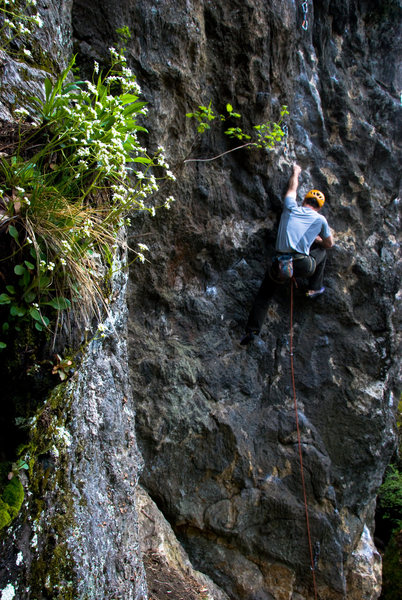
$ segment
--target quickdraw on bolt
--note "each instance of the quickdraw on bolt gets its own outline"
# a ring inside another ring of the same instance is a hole
[[[305,0],[302,4],[303,17],[302,28],[306,31],[308,28],[308,21],[307,17],[308,11],[308,2],[306,1]]]
[[[286,158],[288,155],[289,150],[288,145],[288,133],[289,135],[288,127],[285,123],[282,127],[282,130],[284,134],[284,151]]]

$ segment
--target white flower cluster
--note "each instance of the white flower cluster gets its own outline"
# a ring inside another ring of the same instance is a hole
[[[99,323],[97,329],[101,338],[105,338],[108,332],[107,328],[104,323]]]
[[[156,153],[155,158],[155,163],[166,170],[165,175],[165,177],[174,181],[176,180],[176,177],[170,169],[170,168],[165,156],[165,150],[163,146],[159,146]]]
[[[145,251],[149,251],[149,249],[146,244],[141,243],[137,243],[138,248],[139,246],[140,252],[136,251],[136,254],[139,261],[140,259],[140,262],[144,263],[146,259],[143,253]]]
[[[66,240],[62,240],[61,243],[62,246],[64,251],[66,252],[70,252],[72,251],[72,247],[70,241]]]
[[[39,263],[39,266],[40,272],[45,273],[48,271],[52,271],[55,269],[56,265],[54,262],[50,261],[48,262],[42,259],[41,259]]]
[[[91,238],[93,231],[93,224],[91,220],[92,219],[86,219],[86,220],[83,225],[81,230],[81,234],[83,234],[83,237],[87,238]]]
[[[125,92],[129,91],[138,96],[141,94],[141,89],[136,79],[136,77],[127,65],[123,50],[118,51],[112,47],[109,50],[111,54],[112,62],[112,67],[119,64],[121,69],[119,73],[114,72],[107,77],[106,82],[109,85],[113,83],[117,83],[121,86],[121,90]],[[146,115],[146,109],[144,113]]]
[[[104,94],[104,88],[95,86],[91,81],[85,81],[85,89],[73,91],[66,95],[70,103],[61,108],[69,124],[69,136],[72,143],[79,148],[74,152],[78,159],[76,163],[76,179],[80,178],[87,171],[96,167],[103,175],[123,180],[127,177],[127,163],[134,158],[142,155],[144,151],[137,140],[135,123],[131,114],[127,117],[127,110],[129,106],[123,94],[113,97],[110,93]],[[138,98],[138,89],[133,89],[135,78],[131,71],[123,66],[124,71],[116,77],[124,90],[130,89],[130,100],[135,103]],[[136,116],[145,114],[145,108],[140,105],[134,111]],[[65,131],[60,130],[59,137],[65,137]],[[110,76],[105,82],[109,85]]]
[[[164,208],[169,209],[170,209],[170,204],[173,202],[175,202],[175,198],[171,195],[166,200],[164,204]]]

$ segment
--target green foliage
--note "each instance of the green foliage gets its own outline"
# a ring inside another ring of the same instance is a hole
[[[277,142],[280,142],[285,134],[281,127],[282,120],[285,115],[289,114],[285,105],[282,109],[280,114],[281,118],[279,123],[273,122],[267,122],[259,125],[254,126],[257,136],[257,142],[256,147],[261,148],[266,148],[271,149],[275,146]]]
[[[24,492],[23,487],[20,481],[17,477],[13,477],[6,487],[4,489],[2,496],[2,501],[9,505],[10,514],[15,517],[18,513],[21,507],[24,497]]]
[[[0,528],[7,527],[18,514],[21,508],[24,498],[24,489],[17,475],[14,472],[10,473],[11,478],[3,489],[0,499]]]
[[[11,523],[12,519],[9,513],[8,509],[8,505],[6,505],[0,498],[0,530],[5,527],[6,527]]]
[[[380,488],[378,496],[378,502],[383,512],[383,518],[390,521],[393,528],[399,529],[402,528],[402,474],[395,465],[391,464],[388,468],[384,482]]]
[[[197,128],[197,132],[202,134],[203,133],[210,128],[210,122],[216,119],[217,115],[213,111],[211,106],[212,102],[211,100],[208,106],[204,106],[200,105],[197,110],[193,113],[187,113],[186,116],[188,118],[194,118],[197,120],[198,124]]]
[[[55,81],[46,78],[43,97],[32,97],[27,106],[14,112],[21,122],[29,115],[36,125],[22,134],[15,154],[0,159],[0,201],[4,209],[3,223],[9,236],[9,254],[5,260],[13,267],[0,296],[0,304],[9,308],[8,317],[3,323],[3,335],[27,321],[31,322],[37,330],[47,329],[59,314],[71,308],[86,326],[107,302],[107,276],[116,251],[123,244],[119,231],[133,211],[145,211],[154,216],[157,205],[144,202],[158,190],[160,179],[175,179],[168,167],[161,147],[152,158],[142,146],[137,136],[147,131],[137,120],[146,114],[145,102],[139,100],[140,89],[133,74],[127,65],[123,52],[111,49],[111,69],[103,76],[96,62],[92,81],[74,80],[72,74],[74,59]],[[144,261],[143,246],[136,254],[137,260]],[[167,208],[174,199],[170,196],[162,205]]]
[[[282,128],[284,118],[289,114],[287,106],[283,105],[280,112],[280,117],[278,122],[268,121],[262,124],[254,126],[251,132],[247,133],[240,127],[230,127],[226,129],[224,133],[230,137],[238,139],[245,143],[235,150],[245,147],[272,149],[277,143],[281,141],[285,134]],[[226,104],[226,114],[217,115],[212,108],[212,101],[207,106],[199,105],[198,110],[186,114],[186,118],[194,118],[197,122],[197,132],[202,134],[210,128],[213,121],[217,120],[224,122],[230,119],[240,119],[241,115],[234,111],[231,104]]]
[[[119,42],[119,48],[124,51],[126,50],[125,44],[132,38],[131,33],[128,27],[124,26],[120,28],[115,29],[118,36]]]

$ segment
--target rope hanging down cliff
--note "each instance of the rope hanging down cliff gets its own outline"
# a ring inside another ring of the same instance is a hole
[[[306,524],[309,549],[314,592],[314,600],[318,600],[317,588],[315,574],[315,561],[312,544],[308,509],[306,489],[304,475],[304,470],[302,454],[302,449],[300,432],[297,401],[294,370],[293,351],[293,301],[295,281],[293,277],[290,284],[291,285],[290,306],[290,362],[291,376],[293,395],[295,415],[297,434],[300,468],[301,477],[305,512]]]

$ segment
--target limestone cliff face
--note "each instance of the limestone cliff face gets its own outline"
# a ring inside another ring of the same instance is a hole
[[[325,296],[311,304],[299,295],[295,303],[296,383],[302,427],[302,446],[320,598],[377,598],[379,591],[378,554],[371,552],[372,571],[364,586],[356,573],[362,532],[372,531],[376,491],[394,447],[393,418],[396,355],[395,310],[398,212],[397,119],[399,105],[395,42],[399,10],[395,3],[332,2],[309,3],[308,28],[303,30],[301,2],[204,2],[139,4],[131,9],[134,63],[154,115],[154,139],[163,139],[174,162],[191,147],[190,124],[183,123],[183,114],[197,104],[211,101],[221,111],[230,100],[252,125],[277,115],[278,103],[290,106],[288,154],[281,148],[272,154],[239,152],[209,164],[189,164],[180,171],[175,208],[132,232],[133,240],[146,241],[152,251],[152,261],[143,270],[133,269],[130,295],[130,363],[133,391],[137,404],[137,430],[144,461],[143,482],[175,530],[197,568],[209,574],[233,599],[312,598],[312,592],[289,369],[289,289],[283,289],[274,299],[260,340],[244,351],[237,344],[271,251],[292,160],[302,165],[301,194],[313,186],[323,190],[328,199],[325,213],[335,233],[336,246],[329,254]],[[230,147],[222,137],[213,133],[192,155],[208,157]]]
[[[148,124],[151,145],[163,144],[177,172],[176,186],[165,190],[177,199],[170,212],[158,212],[155,218],[134,217],[129,241],[147,243],[152,253],[150,263],[133,267],[128,289],[129,331],[127,348],[123,282],[107,326],[112,335],[91,345],[80,371],[61,394],[50,397],[32,433],[49,439],[37,468],[44,477],[4,542],[2,586],[12,582],[20,599],[65,598],[145,598],[147,591],[140,557],[135,490],[141,463],[134,435],[134,411],[137,419],[137,439],[143,459],[142,484],[171,526],[195,568],[214,580],[198,579],[214,600],[301,600],[313,597],[289,367],[289,288],[283,287],[273,300],[261,338],[245,350],[237,344],[270,255],[293,160],[303,166],[300,194],[315,186],[327,194],[325,213],[334,232],[337,246],[329,253],[325,295],[313,303],[298,294],[295,301],[295,374],[309,510],[319,596],[324,600],[377,599],[380,587],[379,559],[372,542],[375,495],[395,446],[394,422],[397,376],[397,324],[398,174],[397,119],[400,109],[397,64],[399,3],[390,0],[379,3],[354,0],[307,2],[307,15],[300,2],[264,0],[97,1],[96,6],[80,0],[59,5],[72,19],[73,39],[64,16],[66,49],[72,41],[83,65],[105,58],[108,47],[116,42],[115,29],[127,25],[133,36],[126,49],[150,107]],[[280,104],[289,105],[288,141],[271,153],[238,151],[216,162],[180,164],[187,154],[206,158],[232,147],[219,128],[195,146],[194,126],[183,115],[210,99],[220,112],[228,101],[243,115],[247,127],[277,117]],[[147,511],[156,506],[141,495],[144,537],[148,535]],[[152,513],[153,523],[163,522]]]

